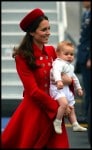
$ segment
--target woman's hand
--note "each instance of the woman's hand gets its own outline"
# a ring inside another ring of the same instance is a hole
[[[70,85],[72,82],[72,78],[70,77],[66,74],[62,73],[61,76],[62,76],[62,80],[65,86],[66,85]]]
[[[71,112],[74,107],[72,106],[67,105],[64,115],[65,116],[69,116]]]

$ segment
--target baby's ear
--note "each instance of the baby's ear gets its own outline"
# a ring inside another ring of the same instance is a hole
[[[59,56],[60,55],[58,50],[56,50],[56,55]]]

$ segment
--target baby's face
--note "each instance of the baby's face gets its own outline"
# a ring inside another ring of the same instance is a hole
[[[71,62],[74,60],[74,48],[69,46],[64,46],[63,50],[61,50],[59,54],[58,54],[60,58],[66,61]]]

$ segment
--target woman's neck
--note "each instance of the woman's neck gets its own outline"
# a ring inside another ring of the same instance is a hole
[[[43,48],[43,44],[39,43],[35,41],[33,41],[35,45],[36,44],[39,48],[41,51]]]

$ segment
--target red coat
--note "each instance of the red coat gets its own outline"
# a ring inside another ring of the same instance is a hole
[[[2,134],[2,148],[42,148],[46,147],[51,148],[69,148],[69,146],[67,134],[64,122],[62,123],[63,133],[61,134],[56,134],[53,127],[53,121],[55,118],[57,111],[58,105],[57,101],[53,100],[49,95],[48,93],[49,87],[49,72],[51,67],[52,61],[56,57],[54,48],[51,46],[44,46],[44,50],[42,52],[35,44],[34,46],[34,54],[36,58],[36,62],[37,64],[41,64],[42,67],[33,71],[29,69],[24,60],[20,56],[16,56],[16,65],[17,71],[21,80],[23,84],[24,90],[23,99],[18,107],[12,116],[8,124]]]

